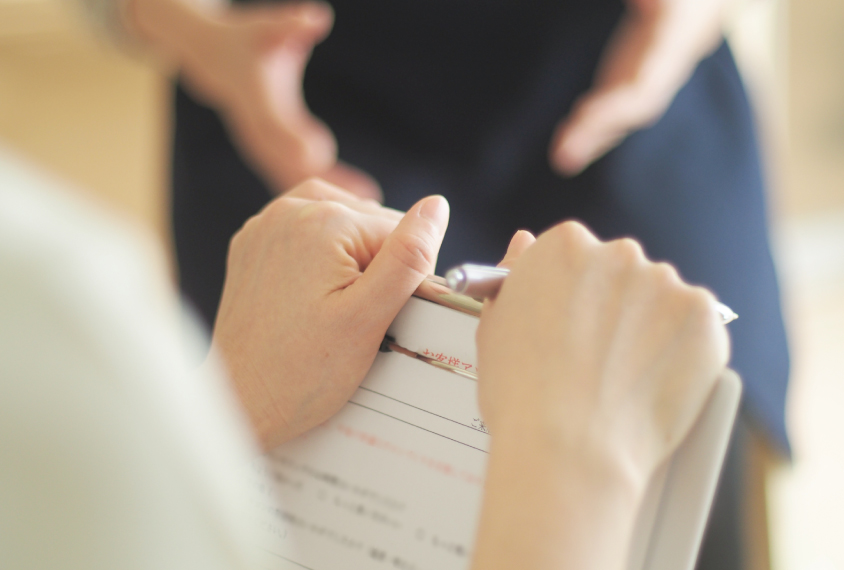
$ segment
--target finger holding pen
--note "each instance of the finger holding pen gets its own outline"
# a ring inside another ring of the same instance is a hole
[[[712,308],[714,297],[707,290],[685,284],[669,264],[650,262],[633,239],[602,243],[581,224],[569,221],[550,229],[529,245],[527,235],[511,247],[512,273],[496,298],[485,302],[477,334],[479,406],[492,436],[483,512],[477,538],[474,568],[623,568],[633,533],[636,513],[652,474],[678,446],[696,420],[729,356],[729,334]],[[536,531],[531,533],[512,532],[527,525]],[[596,551],[595,544],[614,546]]]
[[[485,304],[478,335],[479,365],[500,380],[481,379],[481,405],[485,400],[483,386],[498,385],[492,392],[513,390],[506,378],[512,376],[524,379],[505,401],[511,404],[489,410],[490,425],[498,421],[496,415],[508,416],[513,404],[531,393],[528,378],[544,378],[536,393],[551,390],[527,407],[539,411],[555,400],[565,409],[577,402],[565,421],[580,415],[587,407],[618,406],[611,416],[614,430],[622,423],[634,431],[620,431],[615,435],[639,455],[660,458],[683,438],[729,355],[729,338],[720,316],[713,308],[714,297],[708,290],[684,283],[672,266],[648,260],[638,243],[629,239],[601,242],[581,224],[569,222],[557,226],[535,240],[528,234],[513,242],[510,253],[519,254],[507,284],[493,301]],[[640,427],[648,424],[646,432],[661,434],[651,450]],[[613,393],[620,399],[610,404],[600,400]],[[516,367],[507,352],[523,356]],[[654,398],[649,404],[640,398]],[[496,347],[494,353],[483,348]]]
[[[504,257],[497,267],[510,269],[520,255],[529,247],[536,242],[536,237],[530,232],[526,230],[518,230],[511,239],[508,249]]]
[[[463,264],[450,269],[446,274],[445,278],[449,288],[458,293],[478,299],[495,299],[505,279],[509,275],[510,269],[517,259],[537,238],[525,230],[519,230],[512,239],[506,255],[496,267],[473,264]],[[713,298],[711,305],[713,310],[717,312],[723,324],[727,324],[738,319],[738,315],[729,307]]]

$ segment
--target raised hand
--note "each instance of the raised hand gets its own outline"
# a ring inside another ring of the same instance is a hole
[[[573,110],[558,126],[550,146],[549,154],[551,165],[562,174],[573,175],[578,173],[618,144],[631,132],[649,126],[661,117],[701,60],[717,47],[721,37],[724,12],[729,0],[627,0],[627,11],[604,50],[594,84],[575,104]]]
[[[329,5],[319,2],[284,3],[276,5],[223,6],[215,9],[205,8],[178,0],[131,0],[128,7],[131,22],[141,38],[174,58],[186,84],[196,96],[220,112],[244,156],[264,177],[272,188],[280,193],[311,176],[320,175],[361,197],[381,199],[380,187],[371,177],[349,165],[337,162],[337,143],[330,129],[310,112],[305,102],[302,90],[302,79],[313,47],[327,36],[333,24],[333,13]]]

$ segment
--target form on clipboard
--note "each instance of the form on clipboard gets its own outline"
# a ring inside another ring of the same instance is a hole
[[[264,534],[259,540],[266,568],[285,570],[464,570],[469,568],[482,497],[490,436],[477,407],[475,332],[481,303],[452,292],[437,278],[431,278],[418,289],[389,328],[388,337],[364,382],[342,410],[328,422],[271,452],[261,468],[270,485],[263,489],[266,504],[261,505]],[[728,370],[719,380],[708,403],[689,436],[652,481],[638,518],[627,570],[691,570],[694,565],[739,402],[741,387],[737,374]]]

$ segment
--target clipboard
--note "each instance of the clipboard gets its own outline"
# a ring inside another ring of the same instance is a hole
[[[451,291],[440,277],[427,278],[394,320],[371,370],[348,404],[332,419],[298,439],[287,443],[267,455],[265,469],[275,483],[264,506],[266,535],[259,541],[267,568],[309,570],[466,570],[470,565],[473,542],[482,499],[489,434],[477,408],[477,373],[474,337],[482,303]],[[686,439],[652,480],[638,514],[627,570],[693,570],[740,400],[741,384],[737,375],[728,369],[718,381],[703,412]]]

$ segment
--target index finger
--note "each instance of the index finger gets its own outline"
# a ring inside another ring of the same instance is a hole
[[[526,230],[518,230],[511,239],[511,240],[504,258],[499,262],[498,267],[510,268],[519,256],[537,240],[532,233]]]
[[[287,196],[316,201],[334,201],[343,204],[349,208],[358,212],[383,217],[398,222],[403,218],[404,213],[383,206],[373,199],[363,199],[337,186],[319,178],[311,178],[299,184],[288,192]]]

